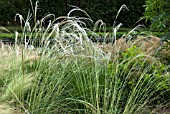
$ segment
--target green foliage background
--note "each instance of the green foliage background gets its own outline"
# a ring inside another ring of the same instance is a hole
[[[145,0],[63,0],[39,0],[38,18],[40,18],[44,16],[44,15],[48,13],[52,13],[56,15],[56,17],[60,16],[65,15],[72,9],[71,5],[73,6],[77,6],[86,11],[91,17],[94,21],[101,19],[106,23],[109,25],[112,25],[114,21],[116,15],[121,5],[126,4],[129,9],[129,11],[121,12],[121,14],[117,20],[117,23],[122,22],[120,23],[126,24],[123,26],[129,26],[131,27],[143,14],[144,10],[145,9],[141,6],[145,4]],[[1,13],[0,20],[0,25],[12,25],[16,22],[14,22],[14,18],[16,13],[19,13],[26,17],[29,9],[32,11],[30,0],[0,0],[0,15]],[[35,4],[36,0],[32,0],[33,7]],[[72,15],[82,15],[80,14],[76,13]]]
[[[151,29],[156,29],[160,31],[164,34],[166,34],[166,38],[164,39],[170,39],[169,37],[170,33],[170,0],[146,0],[146,5],[144,6],[145,8],[144,18],[147,20],[145,21],[150,20],[151,22]]]

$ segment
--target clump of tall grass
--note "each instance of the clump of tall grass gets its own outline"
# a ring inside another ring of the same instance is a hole
[[[32,17],[29,13],[26,20],[22,19],[22,15],[18,14],[21,24],[23,32],[19,42],[18,34],[17,31],[15,39],[16,43],[13,51],[9,52],[2,64],[6,70],[0,67],[3,72],[0,76],[2,82],[0,95],[2,96],[0,100],[4,102],[9,102],[28,114],[33,113],[38,114],[42,113],[46,114],[59,113],[88,113],[98,114],[102,113],[107,114],[128,114],[145,113],[145,108],[159,102],[162,104],[164,100],[169,100],[168,96],[169,94],[169,72],[166,71],[166,66],[161,63],[155,58],[142,52],[139,48],[132,44],[126,51],[122,52],[117,48],[116,37],[116,33],[121,25],[113,26],[113,33],[112,37],[115,42],[112,47],[118,50],[115,53],[108,50],[107,53],[91,41],[88,36],[88,33],[95,34],[95,32],[86,28],[85,22],[92,21],[85,11],[76,7],[65,16],[57,18],[50,13],[40,20],[36,20],[36,14],[34,14],[34,21],[35,25],[31,28],[30,20]],[[88,18],[82,17],[71,16],[71,14],[74,10],[84,12]],[[29,44],[34,45],[35,49],[28,51],[27,48]],[[30,60],[30,55],[36,55],[35,59]],[[44,25],[47,19],[53,19],[46,25]],[[37,3],[34,12],[37,12],[38,2]],[[158,99],[161,97],[166,97],[162,100]],[[21,46],[20,42],[24,43],[24,46]],[[61,19],[61,22],[56,22]],[[2,54],[0,57],[3,58]]]

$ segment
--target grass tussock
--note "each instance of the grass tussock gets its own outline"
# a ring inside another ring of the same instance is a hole
[[[95,32],[87,29],[85,22],[91,22],[91,20],[87,14],[82,10],[77,8],[71,10],[66,17],[55,18],[49,21],[48,25],[44,25],[45,20],[54,16],[50,14],[40,20],[36,20],[36,14],[34,17],[35,26],[32,27],[29,21],[32,18],[28,16],[28,20],[24,20],[21,15],[17,14],[21,22],[23,33],[22,37],[19,39],[17,31],[15,34],[15,46],[2,46],[1,50],[0,61],[1,65],[0,70],[0,99],[1,103],[5,102],[16,107],[27,114],[50,114],[61,113],[111,114],[140,114],[151,113],[156,110],[153,106],[163,106],[169,102],[170,89],[169,85],[170,75],[168,70],[168,66],[162,63],[154,56],[145,52],[136,44],[138,40],[129,41],[125,42],[125,39],[129,38],[129,33],[123,36],[121,40],[117,40],[116,33],[121,25],[113,26],[113,33],[111,37],[115,42],[109,46],[104,43],[99,45],[97,43],[93,43],[89,38],[88,33],[96,36]],[[83,17],[71,16],[71,14],[74,10],[84,12],[87,18]],[[35,49],[28,50],[27,48],[29,44],[34,45]],[[95,24],[95,28],[99,25],[99,21]],[[103,22],[100,27],[105,26]],[[63,21],[57,22],[60,18]]]

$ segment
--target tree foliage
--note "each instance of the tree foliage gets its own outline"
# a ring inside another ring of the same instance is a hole
[[[162,32],[166,34],[166,35],[170,35],[170,0],[146,0],[146,5],[144,6],[145,8],[144,18],[147,20],[145,21],[150,20],[151,22],[151,29],[157,29]]]

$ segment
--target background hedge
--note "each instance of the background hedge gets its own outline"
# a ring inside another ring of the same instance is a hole
[[[60,16],[65,15],[73,8],[69,5],[77,6],[86,11],[91,17],[94,21],[101,19],[108,25],[112,25],[116,15],[121,5],[126,4],[129,9],[129,11],[121,12],[118,19],[117,18],[117,22],[122,22],[124,25],[124,27],[130,27],[136,23],[143,14],[145,8],[142,6],[145,4],[145,0],[39,0],[38,18],[40,18],[44,16],[44,15],[48,13],[52,13],[56,15],[57,17]],[[30,0],[0,0],[0,15],[1,13],[0,20],[0,25],[2,26],[19,24],[16,22],[14,22],[14,18],[16,13],[20,13],[21,14],[26,18],[29,8],[31,12],[32,10]],[[33,5],[35,5],[36,0],[32,0]]]

